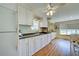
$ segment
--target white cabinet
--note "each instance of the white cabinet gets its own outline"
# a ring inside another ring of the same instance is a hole
[[[35,52],[35,41],[34,37],[30,37],[32,38],[29,38],[29,56],[33,55]]]
[[[24,7],[25,6],[19,5],[18,6],[18,18],[19,24],[24,25],[32,25],[32,18],[33,20],[32,12]]]
[[[35,52],[39,51],[41,48],[41,40],[40,36],[36,36],[35,39]]]
[[[50,34],[49,33],[48,36],[48,44],[51,40]]]
[[[45,47],[47,42],[47,38],[46,35],[43,35],[43,47]]]
[[[24,39],[20,39],[19,42],[19,49],[18,47],[19,51],[19,55],[21,56],[25,56],[28,55],[27,49],[25,48],[29,47],[25,44],[27,44],[28,40],[27,41],[26,43],[26,40]]]
[[[38,51],[44,47],[51,42],[52,38],[53,35],[53,39],[55,37],[55,33],[48,33],[50,34],[46,34],[32,37],[21,40],[20,41],[20,55],[25,56],[25,55],[28,56],[28,55],[31,56]]]
[[[48,35],[47,33],[48,43],[52,41],[54,38],[55,40],[56,34],[57,33],[49,33]]]
[[[46,18],[43,18],[40,22],[40,27],[48,27],[48,22]]]
[[[42,49],[45,45],[45,43],[44,45],[45,41],[44,35],[41,35],[42,45]]]
[[[38,39],[40,46],[39,47],[40,49],[43,48],[43,44],[44,40],[43,42],[43,36],[41,34],[39,37],[39,41]]]
[[[31,38],[26,38],[24,39],[20,39],[19,42],[19,46],[18,51],[19,49],[19,55],[22,56],[29,56],[29,39]]]
[[[45,40],[45,45],[49,44],[48,43],[48,41],[47,34],[44,36]]]
[[[26,38],[25,40],[25,44],[26,52],[26,56],[29,56],[29,38]]]
[[[45,47],[48,43],[48,35],[46,34],[44,35],[40,35],[41,39],[41,48]]]

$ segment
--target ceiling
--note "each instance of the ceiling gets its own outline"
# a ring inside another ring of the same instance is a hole
[[[57,9],[55,14],[50,18],[53,18],[49,21],[54,22],[59,22],[63,21],[74,20],[79,19],[79,3],[67,3],[63,6],[62,6]],[[43,17],[41,16],[46,16],[44,11],[46,8],[48,4],[49,3],[29,3],[25,4],[25,7],[28,9],[32,10],[33,14],[37,15]],[[54,4],[52,5],[59,5],[56,3]]]
[[[76,20],[77,19],[78,21],[79,17],[79,3],[66,3],[65,5],[60,7],[57,9],[55,14],[50,18],[53,18],[49,21],[53,23],[54,22],[58,22],[72,20]],[[28,10],[32,11],[32,14],[40,17],[46,17],[44,10],[45,10],[48,4],[49,3],[22,3],[21,5],[27,9]],[[11,9],[17,10],[16,9],[16,4],[10,4],[12,3],[8,4],[9,3],[5,4],[0,4],[0,7],[2,5]],[[51,3],[54,5],[59,5],[56,3]]]
[[[74,20],[79,19],[79,4],[75,3],[71,4],[70,2],[70,4],[66,4],[66,5],[58,9],[56,13],[52,16],[52,20],[55,20],[53,21],[58,22],[70,20]]]
[[[11,10],[16,11],[17,9],[17,4],[15,3],[0,3],[0,6],[3,7],[7,8]]]

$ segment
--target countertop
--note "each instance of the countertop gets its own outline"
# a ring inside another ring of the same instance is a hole
[[[33,37],[41,35],[48,34],[52,32],[43,33],[39,32],[35,33],[34,33],[22,34],[21,38],[20,36],[19,39],[23,39]]]

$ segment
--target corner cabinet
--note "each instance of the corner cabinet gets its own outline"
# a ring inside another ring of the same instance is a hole
[[[19,24],[24,25],[32,25],[32,18],[33,20],[32,12],[23,6],[19,5],[18,6],[18,20]]]

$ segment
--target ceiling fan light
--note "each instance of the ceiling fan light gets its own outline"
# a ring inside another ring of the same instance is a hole
[[[48,17],[50,15],[48,11],[46,14]]]
[[[53,11],[51,11],[49,13],[51,17],[53,15]]]
[[[56,11],[53,11],[51,10],[45,14],[48,16],[52,16]]]

